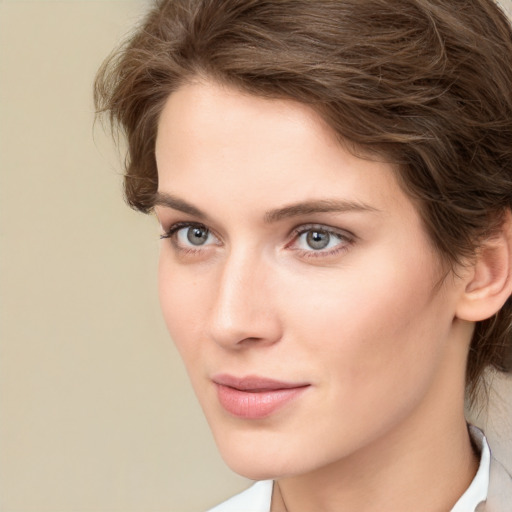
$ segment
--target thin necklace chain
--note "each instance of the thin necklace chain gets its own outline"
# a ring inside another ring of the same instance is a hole
[[[278,492],[280,499],[281,502],[284,507],[284,512],[289,512],[286,504],[284,500],[284,496],[283,495],[278,481],[275,482]]]

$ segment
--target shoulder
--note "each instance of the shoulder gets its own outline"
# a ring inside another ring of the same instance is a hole
[[[226,501],[207,511],[208,512],[270,512],[270,508],[273,484],[272,480],[257,482],[246,490],[234,496]]]

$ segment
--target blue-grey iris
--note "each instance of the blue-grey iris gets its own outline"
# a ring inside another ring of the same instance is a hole
[[[209,232],[205,227],[201,227],[195,226],[197,227],[190,227],[187,231],[187,238],[190,243],[194,245],[203,245],[207,241]]]
[[[318,230],[312,230],[307,233],[306,241],[308,245],[313,249],[318,250],[324,249],[328,245],[330,241],[330,234],[324,231]]]

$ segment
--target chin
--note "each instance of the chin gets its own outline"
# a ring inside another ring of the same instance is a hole
[[[266,480],[280,478],[285,476],[289,476],[293,468],[295,474],[298,465],[293,456],[282,451],[278,453],[266,443],[258,443],[256,439],[241,439],[237,436],[231,436],[227,435],[220,439],[216,436],[216,442],[221,456],[229,468],[236,473],[246,478],[253,480]]]
[[[273,471],[269,468],[265,466],[259,467],[258,465],[254,465],[251,461],[238,461],[234,464],[230,464],[229,462],[224,459],[228,467],[234,472],[241,476],[250,480],[256,481],[269,480],[273,480],[284,477],[279,472]]]
[[[228,435],[224,434],[215,438],[221,456],[229,468],[236,473],[251,480],[273,480],[295,476],[314,470],[324,462],[320,458],[308,459],[303,450],[298,449],[294,440],[288,435],[280,439],[277,435],[257,437],[257,435],[247,436]]]
[[[237,454],[233,457],[225,456],[221,451],[221,456],[229,468],[236,473],[241,476],[254,481],[267,480],[273,480],[291,475],[290,468],[286,467],[288,464],[281,464],[280,461],[272,460],[256,460],[253,458],[245,457],[241,454]]]

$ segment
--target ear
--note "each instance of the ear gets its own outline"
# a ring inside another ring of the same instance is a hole
[[[484,240],[478,249],[474,262],[466,268],[467,274],[465,287],[456,309],[456,317],[460,319],[475,322],[484,320],[491,317],[499,311],[512,292],[512,214],[508,209],[503,217],[503,221],[500,228],[491,238]]]

